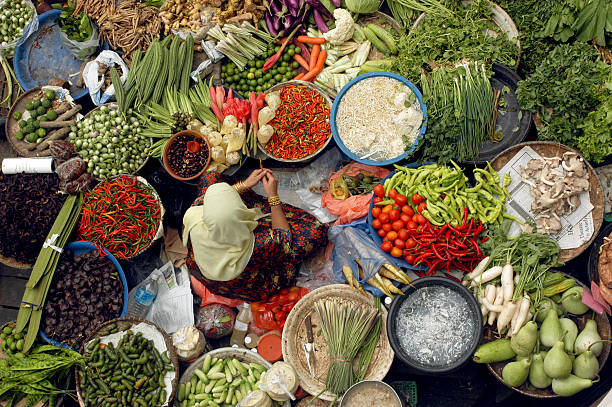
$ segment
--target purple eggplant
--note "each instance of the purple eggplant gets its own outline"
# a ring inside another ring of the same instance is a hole
[[[337,7],[340,7],[341,5],[341,0],[331,0],[332,4]]]
[[[329,32],[329,28],[325,20],[319,11],[319,10],[315,8],[313,12],[314,20],[319,30],[323,33]]]
[[[275,15],[276,16],[280,16],[281,14],[281,7],[276,1],[272,1],[271,3],[270,1],[270,7],[271,13]]]
[[[297,17],[301,8],[302,4],[300,0],[282,0],[283,3],[289,12],[293,17]]]
[[[274,19],[269,13],[265,13],[265,22],[268,30],[272,36],[278,36],[279,34],[278,30],[275,27],[274,23]]]

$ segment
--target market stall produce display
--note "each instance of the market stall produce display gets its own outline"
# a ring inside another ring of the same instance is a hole
[[[608,236],[604,237],[604,243],[599,248],[599,258],[597,266],[597,269],[599,277],[599,285],[603,299],[610,304],[612,304],[612,290],[611,286],[612,282],[612,231]]]
[[[195,179],[206,170],[210,162],[210,145],[207,139],[202,134],[188,130],[178,133],[170,139],[166,145],[163,157],[165,167],[170,174],[180,179]]]

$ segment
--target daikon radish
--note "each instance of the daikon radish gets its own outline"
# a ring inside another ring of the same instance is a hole
[[[473,271],[466,275],[464,280],[462,284],[466,285],[472,280],[481,274],[485,269],[490,259],[490,256],[487,256],[479,262],[479,264],[475,267]]]
[[[490,310],[488,306],[485,304],[493,302],[495,296],[496,288],[494,285],[487,285],[485,289],[484,294],[481,298],[481,303],[485,308],[485,310],[483,314],[483,320],[486,315],[487,315]]]
[[[496,296],[493,305],[497,306],[501,306],[502,305],[504,301],[503,294],[503,288],[499,287],[496,292]],[[490,312],[488,316],[488,325],[493,325],[493,324],[497,318],[498,314],[497,312]]]
[[[511,332],[510,337],[516,335],[520,329],[526,322],[530,307],[530,298],[525,292],[520,302],[519,311],[518,309],[517,315],[518,315],[513,328]]]
[[[505,302],[512,300],[514,288],[513,275],[513,270],[512,266],[509,262],[503,266],[501,276],[501,282],[503,290],[503,298]]]
[[[471,287],[474,287],[479,284],[485,283],[494,279],[502,274],[502,266],[494,266],[474,278],[471,284]]]
[[[511,300],[503,305],[503,309],[499,314],[497,320],[497,330],[499,334],[511,321],[515,313],[517,306],[518,305]]]

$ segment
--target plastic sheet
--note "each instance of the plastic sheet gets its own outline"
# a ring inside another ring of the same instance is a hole
[[[65,32],[60,31],[60,38],[63,44],[70,52],[76,58],[80,60],[84,60],[88,58],[95,53],[98,47],[99,43],[98,31],[96,25],[90,22],[92,26],[92,34],[88,40],[82,41],[78,41],[69,39]]]
[[[28,7],[32,9],[32,19],[24,28],[22,36],[10,42],[6,43],[0,43],[0,54],[5,55],[9,54],[11,50],[18,46],[22,44],[36,31],[37,31],[39,26],[38,17],[34,4],[29,0],[25,0]],[[14,0],[0,0],[0,9],[6,2],[10,2]]]
[[[102,93],[101,89],[104,84],[105,80],[104,76],[100,77],[98,73],[99,64],[109,66],[118,65],[121,69],[121,75],[120,77],[122,84],[126,82],[129,71],[129,68],[120,56],[116,52],[105,50],[98,55],[95,60],[87,63],[83,71],[83,79],[86,87],[87,87],[92,100],[95,105],[99,106],[107,102],[115,93],[114,88],[112,84]]]

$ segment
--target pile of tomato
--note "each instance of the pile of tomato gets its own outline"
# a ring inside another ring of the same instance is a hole
[[[286,321],[288,315],[298,301],[307,294],[310,290],[300,287],[292,287],[288,289],[284,288],[276,294],[272,296],[266,301],[251,303],[251,309],[253,317],[253,321],[258,328],[268,330],[278,329],[282,330]]]
[[[371,224],[383,241],[380,248],[394,257],[403,258],[409,264],[414,264],[415,258],[414,249],[417,245],[416,240],[409,235],[409,230],[415,230],[430,222],[420,213],[427,208],[426,200],[420,195],[415,193],[409,198],[392,189],[386,194],[383,185],[379,184],[373,188],[374,196],[373,200],[374,204],[371,212],[373,219]]]

